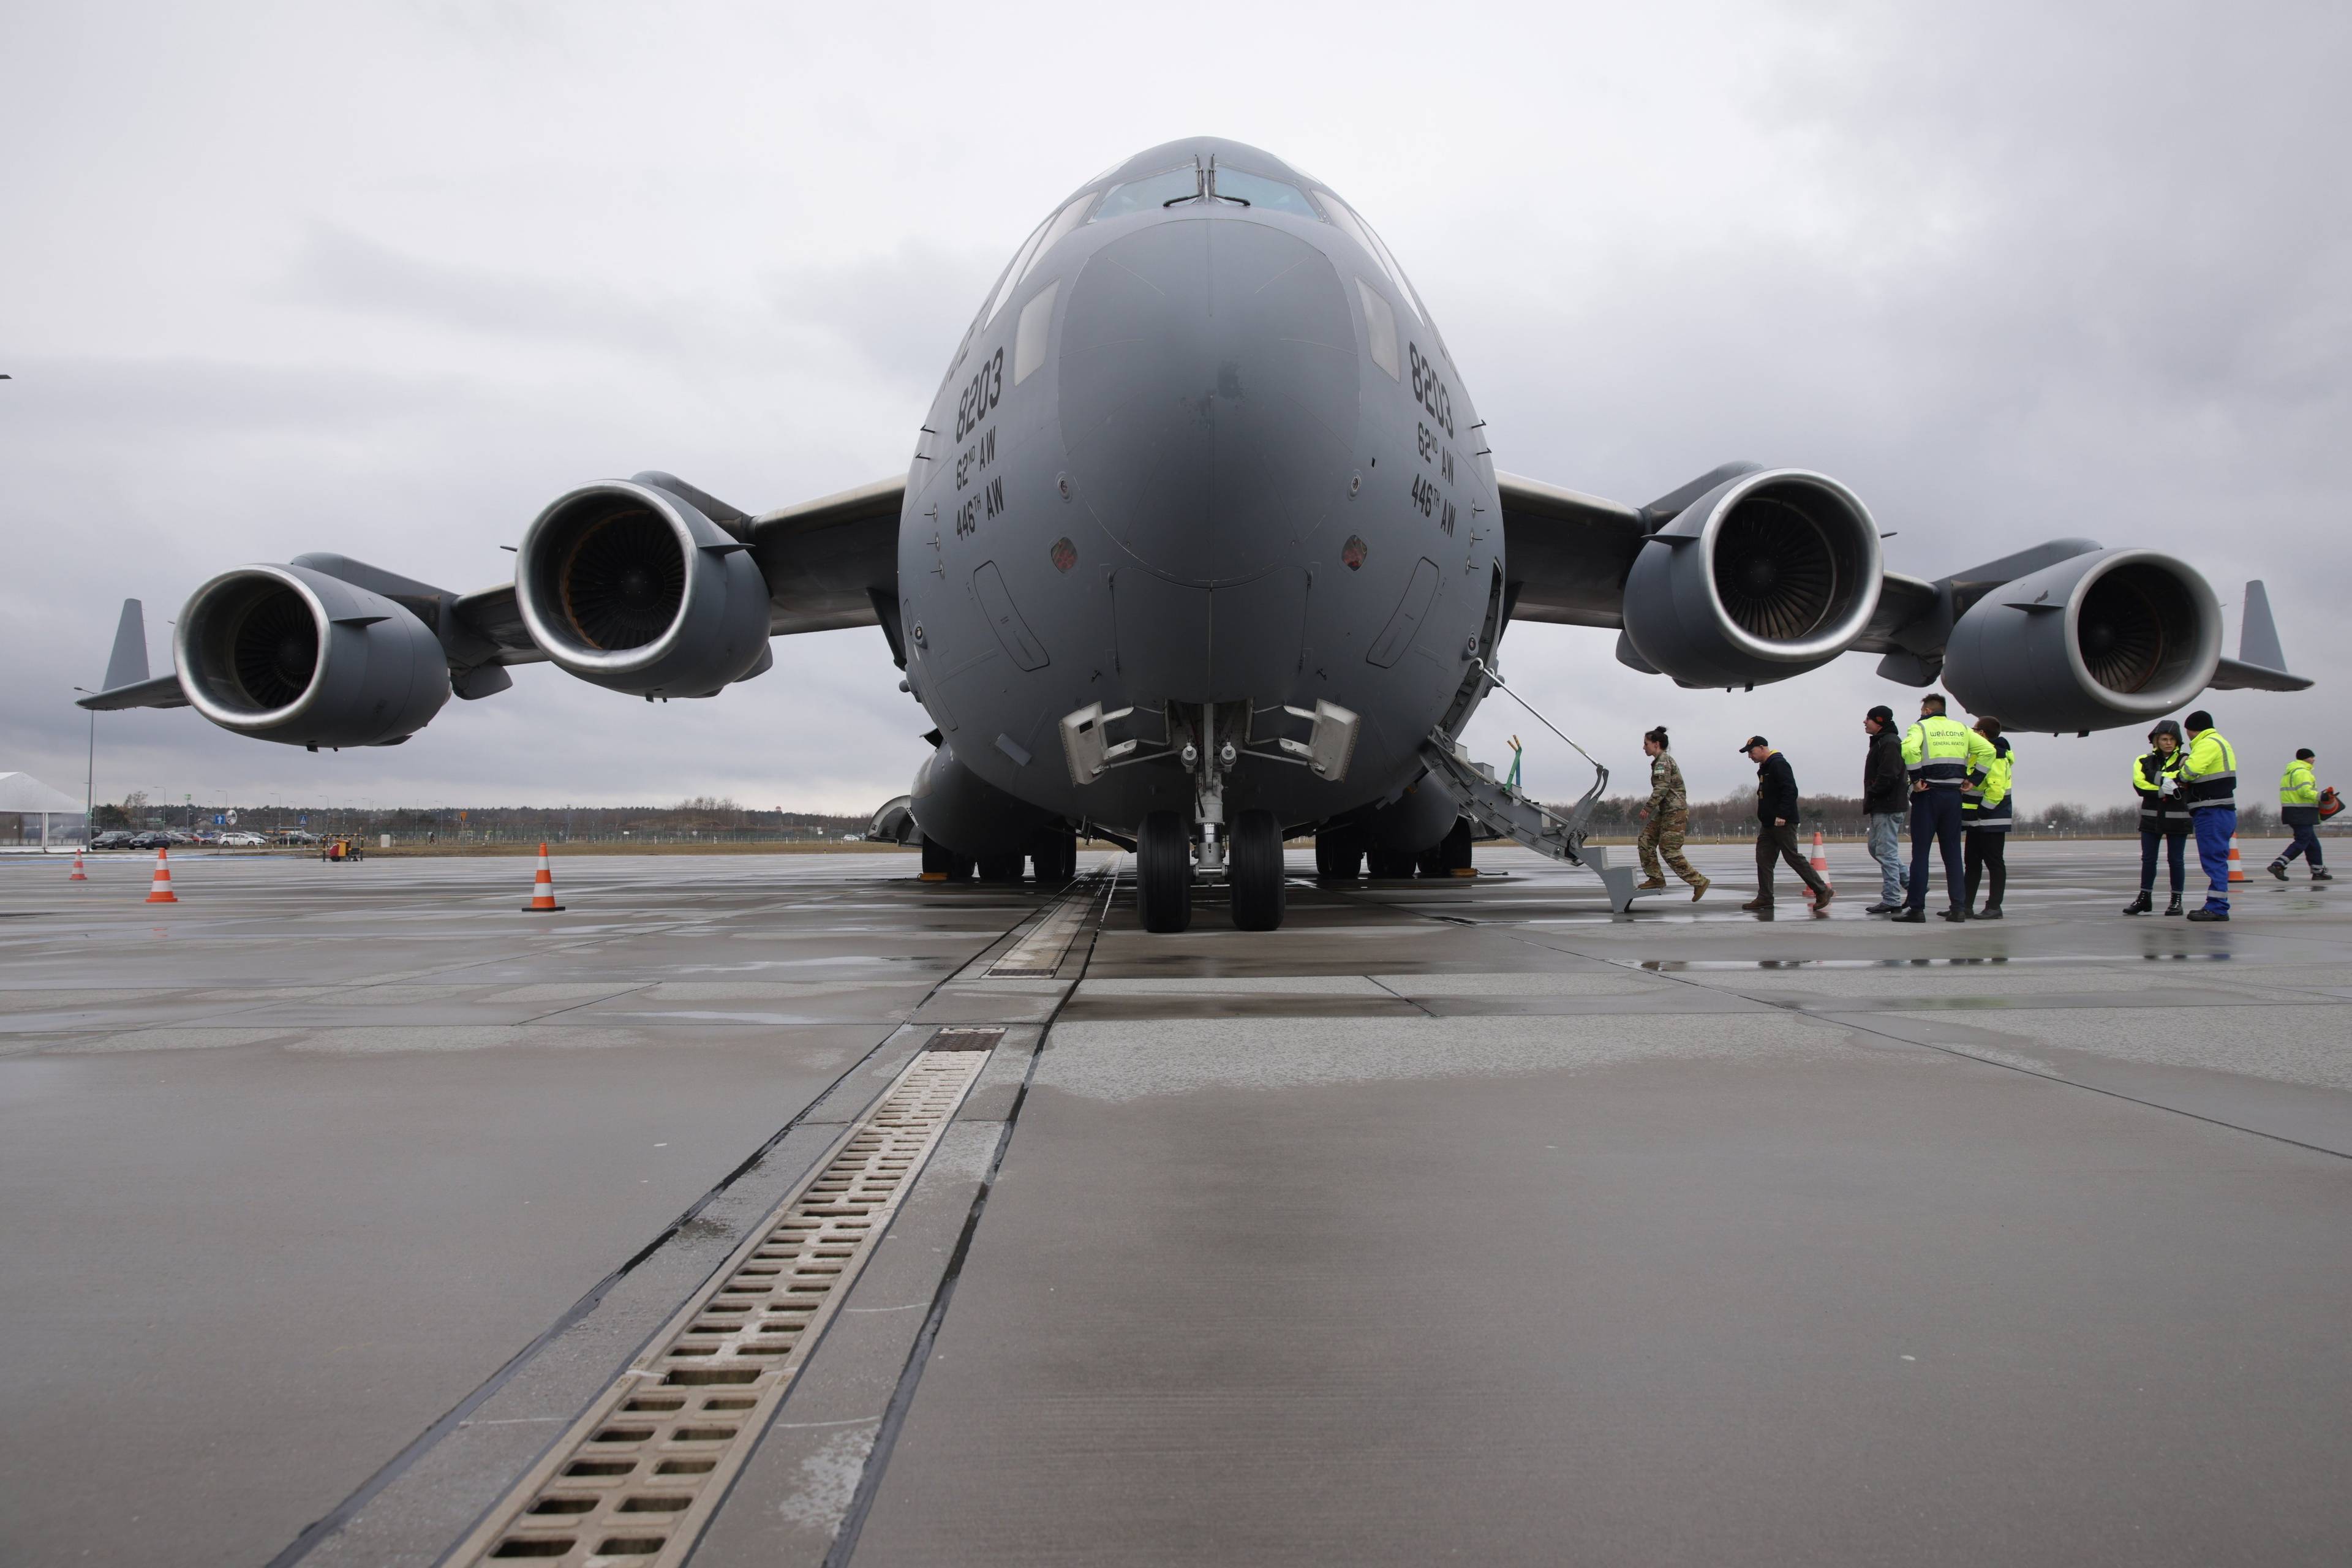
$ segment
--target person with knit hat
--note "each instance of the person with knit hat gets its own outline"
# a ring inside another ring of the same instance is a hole
[[[2170,901],[2164,912],[2170,917],[2183,914],[2186,845],[2192,829],[2186,800],[2179,792],[2178,770],[2184,754],[2182,728],[2177,720],[2160,720],[2147,734],[2151,750],[2133,759],[2130,777],[2140,804],[2141,872],[2138,897],[2122,911],[2128,915],[2151,914],[2159,845],[2168,853]]]

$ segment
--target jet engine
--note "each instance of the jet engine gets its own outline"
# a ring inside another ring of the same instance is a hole
[[[286,743],[338,747],[396,743],[427,724],[452,692],[444,648],[435,633],[409,609],[387,598],[303,566],[260,564],[238,567],[210,579],[191,596],[175,625],[173,645],[182,686],[191,704],[215,723],[243,734]]]
[[[2176,710],[2203,690],[2213,679],[2221,651],[2221,620],[2215,594],[2199,573],[2173,558],[2146,549],[2116,549],[2079,555],[1997,587],[1961,615],[1946,645],[1944,677],[1948,689],[1970,712],[1996,717],[2009,729],[2060,732],[2112,727]]]
[[[611,480],[583,486],[550,504],[527,529],[519,550],[516,584],[519,608],[534,640],[561,668],[593,683],[636,696],[706,697],[766,666],[771,595],[744,543],[724,531],[689,500],[647,483]]]
[[[1627,578],[1622,599],[1622,626],[1635,652],[1653,668],[1691,687],[1751,685],[1790,678],[1826,664],[1860,638],[1877,606],[1882,574],[1879,536],[1866,508],[1844,487],[1821,474],[1775,468],[1740,475],[1706,492],[1645,540]]]

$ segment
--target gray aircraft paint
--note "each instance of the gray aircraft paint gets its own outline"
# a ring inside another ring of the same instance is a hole
[[[1077,785],[1062,760],[1056,721],[1087,703],[1138,711],[1117,733],[1158,740],[1165,703],[1249,703],[1255,741],[1299,731],[1278,711],[1326,699],[1359,712],[1363,724],[1350,767],[1339,782],[1247,751],[1227,780],[1227,814],[1263,807],[1286,824],[1313,823],[1393,796],[1421,773],[1414,750],[1472,680],[1471,649],[1492,646],[1503,545],[1493,476],[1472,400],[1420,305],[1341,221],[1204,198],[1076,224],[1035,255],[993,313],[975,321],[942,382],[910,471],[899,539],[899,588],[911,685],[964,769],[1050,812],[1129,830],[1151,809],[1192,810],[1192,779],[1172,763],[1144,763]],[[1132,157],[1054,209],[1166,170],[1236,169],[1297,185],[1329,212],[1333,194],[1267,153],[1226,141],[1173,142]]]

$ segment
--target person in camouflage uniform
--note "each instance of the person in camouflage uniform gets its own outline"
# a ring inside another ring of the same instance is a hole
[[[1644,879],[1640,885],[1643,889],[1661,889],[1666,886],[1661,862],[1693,888],[1693,902],[1703,897],[1712,882],[1691,867],[1682,851],[1688,825],[1688,805],[1685,784],[1678,766],[1668,751],[1668,733],[1663,726],[1647,732],[1643,742],[1644,752],[1651,757],[1651,795],[1643,815],[1645,819],[1637,842]]]

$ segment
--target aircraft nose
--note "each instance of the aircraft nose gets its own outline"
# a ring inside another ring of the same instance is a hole
[[[1132,557],[1173,580],[1204,584],[1249,577],[1301,558],[1300,545],[1349,499],[1360,405],[1360,366],[1352,313],[1340,277],[1324,254],[1291,233],[1235,214],[1210,213],[1155,222],[1103,247],[1076,277],[1065,321],[1060,373],[1060,420],[1077,498]]]

